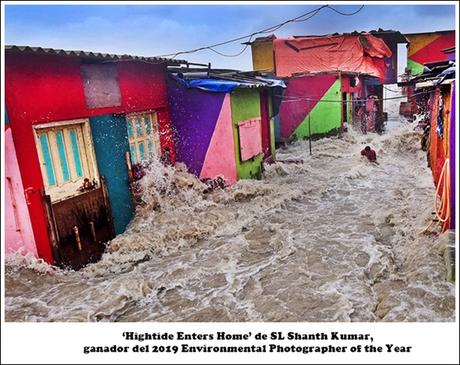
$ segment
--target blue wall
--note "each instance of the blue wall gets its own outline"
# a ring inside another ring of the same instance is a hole
[[[122,233],[132,218],[133,213],[133,209],[131,200],[125,154],[129,149],[129,145],[127,133],[126,120],[123,115],[114,115],[110,114],[101,116],[91,117],[90,120],[96,156],[100,175],[105,176],[109,193],[116,235]]]
[[[9,125],[10,123],[8,115],[6,108],[5,106],[5,125]]]

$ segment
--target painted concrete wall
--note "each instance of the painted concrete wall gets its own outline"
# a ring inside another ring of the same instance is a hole
[[[213,179],[219,176],[223,178],[227,184],[234,184],[237,180],[237,172],[236,161],[234,152],[235,148],[235,143],[233,137],[231,106],[231,99],[230,94],[225,94],[225,96],[220,113],[213,132],[211,140],[208,148],[200,175],[200,178],[206,178]]]
[[[273,49],[273,45],[272,40],[267,40],[265,41],[260,41],[254,42],[251,46],[253,66],[253,70],[258,71],[271,72],[275,72],[274,58]]]
[[[200,175],[208,148],[221,110],[225,95],[224,93],[219,93],[207,92],[199,89],[193,88],[188,89],[171,78],[168,82],[168,96],[177,157],[177,162],[184,162],[188,167],[190,172],[198,176]]]
[[[321,99],[313,108],[294,132],[294,135],[299,139],[312,135],[323,134],[339,129],[341,125],[342,116],[341,115],[342,107],[338,100],[341,100],[340,81],[336,80],[328,90],[321,98]]]
[[[429,33],[409,34],[405,35],[410,41],[407,54],[407,66],[410,70],[412,75],[420,74],[423,70],[423,64],[433,62],[445,61],[449,59],[448,55],[442,52],[443,49],[455,46],[455,31],[448,31],[446,32],[437,32]]]
[[[238,124],[247,120],[254,118],[260,118],[260,97],[258,89],[236,89],[231,97],[232,116],[233,124],[233,133],[235,144],[235,151],[238,179],[247,179],[260,177],[262,170],[263,153],[247,161],[242,162],[241,158],[239,138]]]
[[[7,126],[5,132],[5,189],[4,193],[5,221],[5,245],[6,253],[18,252],[22,254],[30,253],[37,257],[37,251],[29,214],[24,194],[24,189],[22,183],[15,149],[12,136],[11,129]]]
[[[284,141],[288,141],[294,138],[302,139],[310,135],[308,124],[311,123],[311,134],[322,134],[332,131],[341,127],[341,103],[336,101],[341,101],[341,90],[340,81],[337,75],[333,74],[325,74],[327,75],[305,76],[290,79],[280,107],[281,127],[281,137]]]
[[[168,79],[168,95],[178,161],[186,164],[190,172],[201,178],[213,179],[219,176],[224,178],[227,184],[232,184],[236,182],[237,178],[233,136],[231,112],[230,94],[209,92],[194,88],[188,89],[174,80]]]
[[[107,184],[116,234],[119,234],[123,232],[131,219],[133,214],[133,209],[131,200],[125,154],[129,150],[129,146],[125,116],[110,114],[108,115],[91,117],[90,122],[93,138],[94,147],[100,176],[105,176]]]

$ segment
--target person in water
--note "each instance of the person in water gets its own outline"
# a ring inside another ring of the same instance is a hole
[[[366,156],[370,162],[372,162],[378,164],[377,160],[376,153],[370,146],[366,146],[362,151],[361,149],[361,156]]]

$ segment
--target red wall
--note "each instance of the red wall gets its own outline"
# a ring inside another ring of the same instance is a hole
[[[160,129],[160,139],[162,147],[169,145],[174,158],[174,147],[172,143],[169,114],[167,108],[166,79],[166,66],[149,64],[142,62],[125,61],[117,63],[117,67],[121,96],[121,106],[108,108],[87,109],[81,75],[80,74],[80,58],[6,52],[5,57],[5,98],[18,160],[25,190],[30,189],[28,209],[32,218],[32,225],[39,255],[47,261],[53,262],[40,193],[44,188],[31,124],[74,119],[113,113],[126,113],[153,109],[157,109]]]

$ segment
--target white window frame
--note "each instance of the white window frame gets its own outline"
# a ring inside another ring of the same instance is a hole
[[[148,142],[152,142],[152,154],[158,158],[159,158],[161,153],[159,128],[157,111],[152,110],[150,111],[146,111],[128,114],[126,117],[127,129],[130,122],[133,133],[132,136],[128,136],[128,140],[130,147],[131,164],[138,164],[143,161],[147,161],[151,159],[148,148]],[[142,125],[142,136],[137,136],[137,129],[136,120],[140,118]],[[141,160],[139,147],[140,143],[144,144],[144,148],[145,160]],[[150,135],[147,135],[145,118],[149,118],[151,124]],[[134,144],[135,156],[132,156],[132,146]]]
[[[99,180],[99,176],[89,121],[88,119],[77,119],[72,120],[39,124],[33,125],[36,147],[39,159],[43,182],[46,194],[50,195],[52,202],[60,201],[82,193],[79,189],[83,184],[84,179],[88,177],[91,182],[94,179]],[[62,133],[70,181],[64,181],[60,160],[58,148],[54,142],[53,131],[63,130]],[[55,183],[54,185],[49,185],[46,168],[46,164],[41,145],[40,136],[44,133],[48,133],[48,146],[52,161]],[[77,138],[80,156],[81,165],[83,176],[77,176],[70,136],[70,129],[77,129]]]

